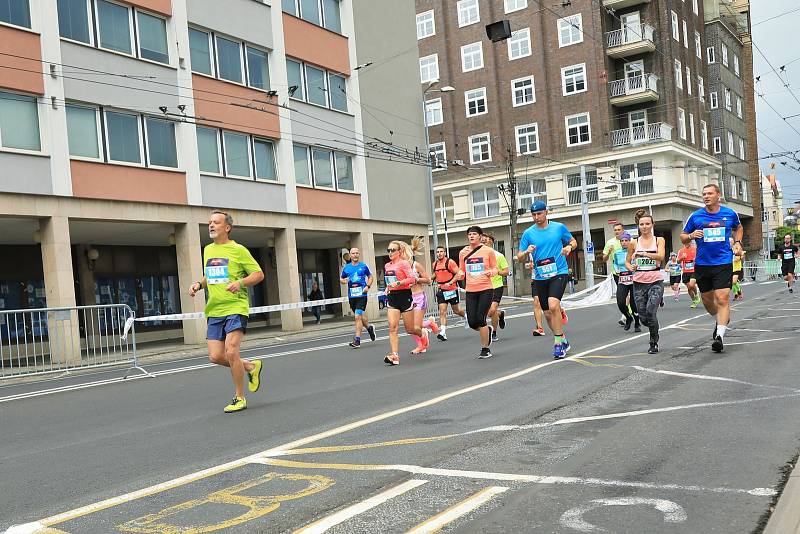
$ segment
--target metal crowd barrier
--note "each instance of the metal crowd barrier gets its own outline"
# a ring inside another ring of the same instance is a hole
[[[135,370],[150,375],[138,364],[136,345],[133,310],[125,304],[101,305],[0,311],[0,380],[11,377],[52,373],[125,364],[131,364],[125,376]],[[130,329],[130,334],[126,334],[126,323]]]

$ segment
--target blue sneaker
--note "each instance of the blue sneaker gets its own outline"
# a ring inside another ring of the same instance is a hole
[[[568,353],[570,351],[571,347],[571,346],[568,340],[564,339],[564,341],[562,344],[563,349],[565,353]]]
[[[562,359],[566,357],[566,352],[564,349],[564,344],[562,343],[563,344],[558,344],[554,345],[553,356],[554,359]]]

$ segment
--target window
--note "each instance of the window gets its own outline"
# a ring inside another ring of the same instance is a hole
[[[137,11],[137,28],[139,57],[162,63],[169,63],[166,23],[165,19]]]
[[[565,96],[586,91],[586,69],[585,64],[580,64],[561,68],[563,96]]]
[[[340,0],[322,0],[323,16],[324,19],[323,24],[325,28],[337,33],[341,33],[341,23],[340,4]]]
[[[341,33],[340,0],[282,0],[282,10],[294,16],[300,17],[313,24],[324,27],[334,32]]]
[[[517,183],[517,204],[518,208],[528,208],[535,202],[540,200],[545,202],[547,201],[546,186],[546,179],[523,179]]]
[[[672,36],[675,41],[680,41],[680,34],[679,36],[680,31],[678,17],[677,13],[675,11],[671,11],[671,20]]]
[[[701,103],[705,102],[704,77],[698,75],[698,98]]]
[[[429,151],[430,163],[433,168],[433,172],[443,170],[447,168],[446,147],[445,142],[440,142],[438,143],[433,143],[429,145]]]
[[[31,28],[30,12],[28,0],[4,0],[0,2],[0,21],[22,27]]]
[[[535,102],[535,95],[534,76],[528,76],[528,77],[516,79],[511,81],[512,95],[512,102],[514,107],[530,104]]]
[[[196,131],[198,151],[199,167],[201,172],[221,174],[221,160],[219,146],[219,130],[197,126]]]
[[[689,45],[688,38],[688,31],[687,24],[686,20],[683,20],[682,23],[683,37],[684,47],[688,49]]]
[[[312,159],[314,183],[315,187],[324,188],[334,188],[334,174],[331,162],[332,151],[326,149],[312,148]]]
[[[483,163],[491,161],[491,152],[490,133],[486,133],[470,136],[468,139],[470,150],[470,160],[471,164]]]
[[[98,0],[97,5],[98,31],[99,47],[127,54],[132,54],[131,42],[132,30],[130,16],[130,10],[128,7],[105,0]]]
[[[462,72],[466,72],[479,69],[484,66],[483,62],[482,43],[480,42],[469,44],[461,47]]]
[[[724,88],[724,92],[725,108],[729,111],[733,110],[732,109],[732,100],[731,93],[730,89],[726,88]]]
[[[590,122],[589,113],[583,113],[566,117],[565,118],[567,146],[576,146],[591,143]]]
[[[577,14],[557,20],[559,36],[559,46],[563,47],[583,42],[582,18],[581,14]]]
[[[575,173],[567,174],[567,182],[568,204],[572,205],[577,204],[581,204],[581,174],[579,172]],[[597,174],[596,170],[586,170],[586,178],[587,202],[599,202],[599,194],[597,182]]]
[[[311,172],[308,154],[308,147],[294,144],[293,149],[295,180],[297,184],[306,185],[311,185]]]
[[[708,142],[708,137],[707,124],[704,120],[700,120],[700,133],[702,148],[707,151],[709,147]]]
[[[620,165],[621,189],[621,193],[623,197],[629,197],[653,193],[654,191],[652,160],[633,164]]]
[[[328,102],[327,100],[326,71],[309,65],[305,65],[305,73],[307,101],[310,103],[322,106],[327,106]]]
[[[256,49],[250,46],[246,46],[246,58],[248,77],[248,85],[253,88],[260,89],[265,91],[270,89],[270,84],[267,52]]]
[[[250,145],[247,135],[239,133],[224,131],[222,137],[223,141],[224,165],[226,175],[233,176],[251,178],[250,153]]]
[[[528,4],[528,0],[505,0],[504,5],[504,9],[505,13],[508,13],[526,8]]]
[[[419,39],[435,35],[435,26],[434,11],[430,10],[416,15],[417,37]]]
[[[746,185],[746,181],[742,180],[741,180],[739,184],[739,188],[741,196],[742,201],[747,202],[749,201],[748,194],[748,189]]]
[[[730,175],[731,198],[736,198],[737,196],[737,181],[735,177],[736,176]]]
[[[458,21],[459,27],[462,27],[479,22],[480,20],[478,0],[459,0],[457,4]]]
[[[682,79],[683,73],[681,62],[677,58],[674,61],[674,71],[675,83],[677,88],[682,89],[683,85]]]
[[[731,155],[735,155],[735,149],[734,136],[732,132],[727,132],[727,139],[728,153]]]
[[[178,168],[175,130],[175,125],[173,121],[158,119],[151,117],[145,117],[145,133],[146,139],[148,164],[154,166]]]
[[[301,100],[305,100],[305,94],[302,74],[303,68],[301,63],[287,58],[286,63],[288,83],[289,87],[294,87],[295,88],[293,92],[290,91],[290,98]]]
[[[299,0],[300,12],[300,17],[309,22],[316,25],[321,25],[321,13],[320,13],[318,0]]]
[[[515,131],[517,153],[521,155],[535,153],[539,152],[538,123],[526,124],[528,125],[516,126]]]
[[[337,190],[354,191],[355,187],[354,184],[352,160],[352,156],[338,152],[334,152],[335,163],[335,167]]]
[[[247,44],[202,30],[189,27],[189,36],[191,68],[193,72],[216,77],[220,79],[249,86],[264,91],[270,90],[270,80],[268,52]],[[291,77],[291,72],[287,59],[287,69]],[[216,43],[215,47],[211,46],[212,41]]]
[[[426,122],[428,126],[437,125],[443,123],[442,102],[440,98],[430,101],[426,101]]]
[[[266,180],[273,181],[277,180],[276,166],[275,161],[274,146],[271,141],[253,139],[255,167],[255,178],[258,180]]]
[[[530,32],[529,28],[522,29],[512,32],[511,36],[508,40],[508,52],[509,60],[513,60],[529,56],[531,55]]]
[[[694,115],[693,113],[689,113],[689,135],[690,141],[692,144],[696,144],[695,128]]]
[[[716,91],[713,91],[709,93],[709,101],[710,109],[717,109],[718,107],[718,95]]]
[[[210,35],[205,32],[189,27],[189,34],[190,59],[192,71],[212,76],[213,75],[212,66],[212,59],[210,43]]]
[[[480,88],[465,92],[465,98],[466,116],[469,117],[480,115],[487,113],[486,90],[485,88]]]
[[[57,0],[57,7],[59,27],[59,35],[64,38],[91,44],[92,40],[91,35],[91,23],[89,7],[86,0]]]
[[[745,141],[743,138],[739,138],[739,156],[741,160],[747,160],[746,156]]]
[[[287,79],[289,88],[289,98],[304,101],[317,105],[344,112],[348,112],[347,79],[341,75],[326,71],[320,68],[304,64],[297,60],[286,58]]]
[[[686,86],[687,92],[690,96],[692,93],[692,88],[691,71],[689,66],[685,66],[686,74]]]
[[[290,14],[295,16],[299,16],[299,11],[295,0],[282,0],[282,11]]]
[[[697,57],[697,58],[702,59],[702,50],[701,37],[699,32],[695,31],[694,37],[695,43],[695,53]]]
[[[734,72],[736,76],[740,76],[740,63],[738,55],[734,54],[733,56]]]
[[[41,149],[37,98],[23,95],[9,93],[0,91],[0,147],[38,151]]]
[[[715,48],[713,47],[708,47],[706,51],[707,55],[707,60],[708,64],[712,64],[715,63]]]
[[[496,186],[492,186],[485,188],[472,191],[473,218],[484,218],[499,215],[500,211],[499,191]]]
[[[436,204],[438,207],[436,208],[437,220],[438,224],[444,224],[445,221],[454,221],[454,207],[452,194],[445,193],[436,197]]]
[[[722,152],[721,143],[721,138],[719,137],[713,137],[713,151],[716,155]]]
[[[698,5],[698,0],[692,0],[692,6],[693,12],[696,16],[699,12]]]
[[[679,107],[677,108],[678,120],[678,134],[681,139],[686,140],[687,138],[686,123],[685,110]]]
[[[328,75],[328,84],[330,100],[330,107],[335,110],[346,112],[348,111],[346,85],[346,81],[344,77],[330,73]]]
[[[66,112],[69,153],[72,156],[100,159],[98,116],[96,109],[91,107],[84,107],[69,104],[65,106]]]
[[[736,99],[736,109],[737,115],[740,119],[743,118],[743,112],[742,101],[741,97],[737,96]]]
[[[723,65],[727,67],[729,66],[728,49],[726,45],[721,43],[722,63]]]
[[[238,83],[243,83],[243,69],[240,43],[218,36],[216,36],[217,68],[218,77],[222,79]]]
[[[438,54],[435,54],[423,57],[419,59],[420,71],[420,75],[421,83],[428,83],[439,79],[438,58]]]
[[[107,154],[110,161],[142,164],[143,160],[140,139],[141,135],[138,116],[131,114],[105,111],[105,123],[107,138]]]
[[[318,147],[311,147],[295,144],[293,146],[295,174],[296,183],[326,189],[334,189],[342,191],[354,191],[354,179],[351,155]]]

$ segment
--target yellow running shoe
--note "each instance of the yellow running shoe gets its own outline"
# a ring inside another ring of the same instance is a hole
[[[255,367],[252,371],[248,372],[248,380],[249,378],[248,388],[250,392],[257,392],[260,386],[260,376],[262,369],[263,364],[261,360],[256,360],[252,362],[255,366]]]
[[[247,405],[245,397],[234,397],[231,401],[231,403],[224,408],[224,413],[229,413],[238,412],[246,409]]]

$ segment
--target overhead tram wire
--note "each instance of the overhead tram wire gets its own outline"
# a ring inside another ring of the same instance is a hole
[[[782,82],[784,86],[789,92],[797,103],[800,105],[800,101],[790,86],[786,81],[782,79],[775,68],[772,64],[769,59],[761,50],[755,42],[756,41],[751,41],[753,46],[765,60],[772,70],[773,74],[774,72]]]

